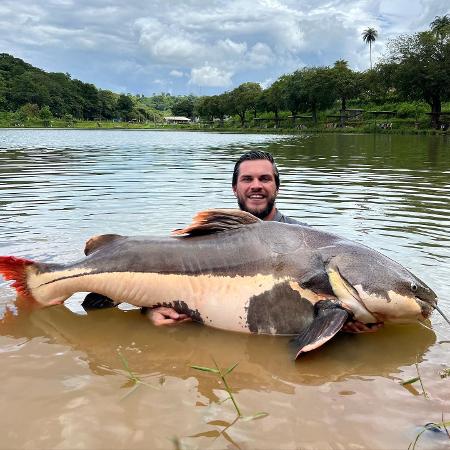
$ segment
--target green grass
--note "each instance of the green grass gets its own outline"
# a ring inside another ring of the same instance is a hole
[[[227,380],[227,376],[238,366],[238,363],[233,364],[233,365],[226,369],[221,369],[218,365],[214,358],[212,358],[215,368],[193,365],[189,366],[194,369],[199,371],[211,373],[217,375],[219,379],[223,382],[224,387],[228,394],[228,397],[220,403],[222,403],[227,400],[231,400],[235,409],[237,414],[237,418],[246,421],[252,420],[264,417],[269,414],[265,412],[259,412],[250,416],[243,416],[240,408],[238,405],[231,388]]]
[[[450,439],[450,435],[449,431],[447,427],[450,427],[450,421],[444,421],[444,414],[442,411],[441,422],[430,422],[420,428],[422,428],[409,445],[407,450],[415,450],[417,444],[420,438],[426,431],[441,432],[445,432],[448,438]],[[420,373],[419,366],[418,362],[416,357],[415,367],[416,367],[417,376],[411,378],[403,381],[400,384],[403,386],[408,386],[418,382],[421,386],[422,394],[427,401],[429,398],[428,394],[425,389],[423,381]],[[442,380],[443,379],[450,375],[450,368],[444,368],[439,374]]]
[[[118,356],[123,366],[123,367],[127,374],[128,382],[126,383],[126,387],[131,386],[132,389],[125,394],[120,400],[123,400],[134,392],[137,388],[141,386],[145,386],[159,391],[159,388],[155,386],[145,382],[133,372],[130,368],[127,360],[120,350],[117,350]],[[160,378],[160,385],[164,384],[164,378]]]

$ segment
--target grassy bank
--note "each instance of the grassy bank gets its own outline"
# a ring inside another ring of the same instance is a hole
[[[425,117],[419,119],[401,118],[392,118],[388,119],[378,118],[354,122],[348,121],[344,127],[339,127],[338,122],[327,121],[325,116],[319,118],[318,124],[314,124],[311,120],[295,121],[290,120],[286,117],[280,116],[278,123],[271,117],[262,117],[264,122],[255,123],[252,118],[248,119],[243,127],[237,119],[231,119],[223,123],[198,123],[171,125],[155,122],[148,122],[136,123],[109,121],[86,121],[78,120],[70,121],[54,118],[47,120],[33,118],[20,122],[16,120],[14,114],[2,112],[0,116],[0,128],[41,128],[105,130],[123,129],[134,130],[168,130],[203,131],[242,133],[278,133],[282,134],[319,133],[340,133],[393,134],[420,134],[429,135],[449,134],[449,131],[436,130],[430,127],[429,118]]]

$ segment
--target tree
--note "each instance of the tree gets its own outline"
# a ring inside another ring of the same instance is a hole
[[[209,96],[205,96],[198,98],[195,104],[195,114],[201,118],[206,119],[210,121],[212,121],[214,117],[213,114],[213,97]]]
[[[348,66],[348,62],[344,60],[337,60],[331,70],[334,81],[336,94],[341,101],[341,111],[346,111],[346,104],[347,100],[357,97],[362,89],[361,77],[357,73],[352,71]]]
[[[117,102],[117,109],[119,113],[122,120],[129,120],[130,115],[133,109],[134,104],[132,99],[129,95],[121,94]]]
[[[255,117],[256,115],[257,105],[262,92],[261,86],[257,83],[248,82],[242,84],[235,89],[229,93],[229,99],[231,103],[232,107],[231,112],[237,114],[240,119],[242,127],[245,125],[245,116],[247,111],[253,110]]]
[[[183,116],[193,118],[194,112],[194,97],[191,95],[187,96],[178,98],[174,104],[171,108],[173,115],[178,116]]]
[[[23,113],[27,119],[34,118],[38,117],[40,113],[39,106],[36,104],[27,103],[20,108],[19,111],[23,112]]]
[[[306,101],[303,90],[303,71],[298,70],[291,74],[284,75],[279,79],[282,83],[284,105],[291,113],[294,116],[299,112],[302,106]]]
[[[219,119],[222,127],[226,116],[232,108],[231,107],[230,96],[227,92],[222,94],[213,96],[208,96],[202,97],[197,100],[195,110],[200,117],[205,118],[210,121],[214,121],[214,119]]]
[[[395,66],[394,80],[395,86],[405,98],[413,100],[425,100],[431,107],[432,126],[437,128],[439,124],[439,117],[443,100],[450,98],[450,27],[439,27],[437,33],[433,26],[436,22],[436,18],[431,25],[431,31],[420,32],[412,35],[402,35],[389,43],[389,62]]]
[[[445,38],[445,36],[450,34],[450,17],[449,15],[446,15],[442,16],[436,16],[435,18],[430,24],[431,31],[438,37],[443,38]]]
[[[393,63],[381,63],[376,65],[374,69],[370,70],[358,75],[361,81],[361,94],[367,101],[371,101],[379,104],[389,102],[394,102],[399,101],[399,93],[395,86],[394,78],[397,70],[397,65]]]
[[[280,79],[273,83],[270,87],[264,90],[261,101],[265,111],[273,112],[275,116],[275,121],[276,127],[278,127],[279,121],[279,112],[283,109],[285,102],[283,95],[284,87],[284,81]]]
[[[48,105],[46,105],[42,107],[39,113],[39,117],[43,120],[44,126],[46,127],[50,126],[51,122],[51,120],[53,117],[52,113]]]
[[[334,102],[336,98],[336,91],[335,82],[332,69],[325,67],[319,67],[317,68],[307,68],[302,70],[302,75],[303,79],[302,86],[306,104],[312,112],[312,117],[315,124],[317,124],[317,110],[329,108]]]
[[[117,109],[118,95],[108,90],[99,90],[98,95],[100,106],[100,117],[111,120],[115,118]]]
[[[369,44],[370,58],[370,67],[372,70],[372,65],[371,46],[373,42],[375,42],[378,36],[378,33],[376,29],[369,27],[362,32],[362,37],[364,42]]]
[[[41,74],[30,71],[26,71],[11,80],[7,92],[6,98],[11,110],[15,110],[27,103],[32,103],[37,104],[41,107],[50,103],[50,95],[46,83],[45,83]]]
[[[2,75],[1,71],[0,70],[0,110],[4,110],[7,109],[6,95],[7,89],[7,85],[6,81]]]

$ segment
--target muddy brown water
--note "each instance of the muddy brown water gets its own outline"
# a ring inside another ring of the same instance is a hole
[[[243,448],[253,449],[406,449],[427,422],[450,421],[450,378],[441,378],[439,373],[450,366],[450,328],[436,312],[430,322],[431,331],[418,325],[388,326],[376,333],[359,335],[341,334],[323,347],[294,363],[290,358],[287,338],[240,335],[190,323],[168,328],[154,328],[137,309],[125,308],[84,312],[80,305],[83,295],[77,294],[63,305],[39,310],[17,298],[8,284],[0,279],[0,395],[1,401],[0,448],[45,449]],[[283,182],[278,203],[280,210],[323,230],[334,232],[377,249],[398,261],[429,284],[439,295],[441,308],[450,316],[450,146],[449,137],[333,135],[284,136],[128,131],[0,130],[0,254],[11,254],[54,262],[67,262],[82,256],[83,242],[93,234],[108,233],[165,235],[171,230],[189,222],[194,212],[209,207],[234,207],[229,180],[235,159],[247,149],[271,150],[279,164]],[[240,363],[227,377],[244,416],[266,411],[267,417],[247,421],[238,419],[222,385],[213,374],[195,371],[190,365],[213,366],[213,357],[222,368]],[[419,449],[448,449],[449,440],[444,432],[426,431],[416,444]],[[405,389],[399,382],[416,376],[417,361],[427,398],[418,382]],[[144,382],[134,386],[119,355],[123,356],[133,374]]]

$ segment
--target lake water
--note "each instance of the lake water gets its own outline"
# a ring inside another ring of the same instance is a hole
[[[441,378],[439,372],[450,366],[450,328],[436,312],[431,319],[432,331],[419,325],[389,326],[373,334],[340,334],[322,348],[292,362],[285,338],[240,335],[189,323],[174,327],[154,328],[138,310],[114,309],[85,313],[80,305],[84,295],[78,294],[61,306],[38,310],[15,301],[14,291],[1,279],[0,284],[0,394],[2,409],[0,448],[47,449],[235,448],[250,449],[405,449],[427,422],[450,421],[450,378]],[[230,183],[233,164],[242,153],[251,149],[270,150],[278,161],[282,182],[278,205],[281,211],[313,226],[366,244],[397,260],[429,284],[439,295],[441,308],[450,316],[450,141],[448,136],[346,135],[305,135],[290,136],[140,131],[0,130],[0,253],[53,262],[67,262],[81,257],[86,238],[103,233],[164,235],[188,222],[196,211],[213,207],[235,207]],[[252,421],[235,420],[232,402],[219,403],[226,397],[224,386],[210,373],[194,371],[189,365],[213,366],[212,357],[224,368],[240,363],[227,378],[244,415],[265,411],[268,416]],[[419,440],[418,449],[449,448],[446,434],[428,431]],[[428,397],[417,382],[407,389],[398,383],[417,375],[416,362]],[[145,383],[133,387],[120,355],[127,361],[130,370]]]

